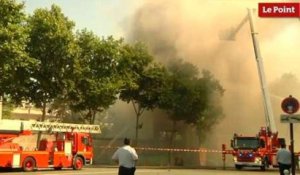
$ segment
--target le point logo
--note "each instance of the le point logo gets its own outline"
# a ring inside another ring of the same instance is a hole
[[[259,3],[258,6],[258,13],[259,17],[292,17],[299,18],[300,16],[300,3]]]

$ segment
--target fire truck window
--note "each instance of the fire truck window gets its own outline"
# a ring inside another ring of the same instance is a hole
[[[82,137],[81,140],[84,145],[89,145],[89,141],[87,137]]]
[[[89,144],[88,142],[89,145],[87,146],[92,146],[92,139],[93,138],[89,137],[88,138]]]
[[[261,139],[260,138],[260,143],[261,147],[265,147],[265,141]]]
[[[240,148],[247,149],[252,148],[250,149],[257,148],[261,145],[258,144],[260,144],[258,139],[254,137],[237,137],[236,139],[235,137],[234,144],[235,148]]]
[[[65,134],[63,133],[58,133],[57,138],[57,140],[65,140]]]

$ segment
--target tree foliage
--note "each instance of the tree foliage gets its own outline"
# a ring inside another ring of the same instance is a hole
[[[154,82],[161,76],[163,69],[157,65],[153,64],[153,58],[148,52],[145,46],[140,43],[136,43],[135,45],[131,46],[127,45],[124,49],[126,51],[124,55],[123,66],[125,67],[124,71],[126,72],[126,77],[124,77],[127,81],[122,90],[120,95],[120,99],[127,102],[127,103],[132,102],[139,104],[140,108],[153,109],[157,105],[153,102],[155,97],[150,93],[155,93],[156,88],[151,88],[155,85],[160,82]]]
[[[96,114],[97,112],[101,112],[106,109],[115,102],[116,99],[122,85],[123,81],[120,77],[118,71],[119,67],[119,63],[122,58],[121,54],[120,49],[123,44],[123,40],[117,40],[112,37],[104,38],[101,39],[91,32],[83,30],[77,33],[77,43],[80,49],[79,55],[79,59],[76,65],[76,69],[75,73],[76,77],[75,82],[76,89],[75,89],[70,93],[70,97],[72,101],[72,108],[78,111],[87,111],[86,117],[90,123],[94,123]]]
[[[218,118],[222,113],[220,106],[215,98],[219,100],[224,91],[222,87],[218,81],[213,78],[212,74],[208,71],[204,70],[200,76],[198,69],[193,65],[189,63],[185,62],[181,60],[175,60],[169,65],[168,69],[170,74],[168,80],[168,86],[162,94],[160,102],[160,108],[166,111],[173,122],[173,127],[172,132],[175,132],[176,128],[176,122],[183,121],[188,124],[192,124],[192,125],[197,127],[199,133],[207,129],[216,122]],[[172,142],[172,136],[171,139]]]
[[[195,125],[198,132],[199,139],[199,143],[201,143],[201,141],[205,140],[205,136],[207,135],[207,131],[209,131],[213,125],[217,123],[223,116],[223,111],[221,102],[221,98],[225,90],[223,88],[219,82],[219,81],[214,78],[212,74],[208,71],[204,70],[202,73],[202,76],[199,81],[199,86],[202,87],[203,91],[203,95],[206,99],[206,101],[205,108],[201,110],[197,118],[193,123]]]
[[[27,46],[27,50],[30,56],[35,59],[38,63],[32,73],[31,77],[34,83],[30,87],[29,101],[32,102],[39,107],[44,107],[42,120],[45,120],[45,112],[46,104],[51,102],[56,98],[64,96],[69,89],[73,89],[73,84],[70,76],[73,75],[74,59],[76,55],[76,47],[72,31],[74,26],[74,23],[66,18],[59,7],[55,5],[52,5],[51,9],[36,9],[32,17],[30,15],[28,22],[30,30],[29,31],[29,36],[30,40]]]
[[[7,119],[11,118],[12,114],[11,114],[14,108],[14,104],[9,100],[8,99],[4,99],[2,108],[2,118]]]
[[[27,87],[30,82],[30,76],[31,70],[35,65],[35,61],[29,57],[25,50],[28,39],[26,24],[26,17],[23,11],[24,9],[24,4],[17,3],[13,0],[0,0],[0,40],[0,96],[5,93],[10,95],[16,102],[20,102],[24,95],[28,91]]]
[[[128,103],[132,104],[136,115],[135,138],[135,144],[138,145],[138,132],[142,125],[139,121],[142,115],[145,110],[152,110],[158,107],[159,101],[159,97],[165,85],[167,73],[164,67],[154,63],[152,57],[149,53],[146,47],[140,43],[137,43],[131,47],[128,45],[124,48],[126,52],[125,53],[123,62],[125,62],[125,72],[126,77],[123,78],[126,80],[125,86],[122,89],[120,95],[120,99]]]

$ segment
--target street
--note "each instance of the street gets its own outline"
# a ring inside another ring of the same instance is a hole
[[[279,174],[276,169],[272,169],[264,172],[256,169],[249,169],[238,171],[239,170],[230,169],[226,170],[204,169],[154,169],[138,168],[135,174],[138,175],[200,175],[198,174],[205,175],[259,175],[273,175]],[[49,170],[40,170],[33,172],[28,173],[20,171],[8,172],[1,172],[1,174],[6,175],[61,175],[116,175],[117,173],[117,168],[85,168],[82,170],[78,171],[70,170],[68,169],[59,171]]]

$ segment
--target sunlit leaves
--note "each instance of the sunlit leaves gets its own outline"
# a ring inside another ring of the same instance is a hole
[[[75,39],[72,32],[74,26],[73,22],[67,19],[58,6],[52,5],[51,9],[37,9],[32,16],[29,17],[29,36],[30,40],[27,46],[27,50],[30,56],[35,59],[38,63],[32,74],[32,78],[36,81],[30,88],[31,92],[30,99],[37,105],[41,107],[42,103],[51,102],[54,98],[65,95],[70,88],[75,88],[69,79],[73,72],[74,61],[77,52],[76,51]]]
[[[34,67],[36,62],[28,56],[25,50],[28,39],[26,24],[26,17],[23,11],[25,5],[17,3],[13,0],[0,0],[0,17],[0,65],[0,95],[3,95],[3,93],[10,94],[15,101],[19,102],[28,90],[26,87],[30,82],[30,77],[31,69]]]

